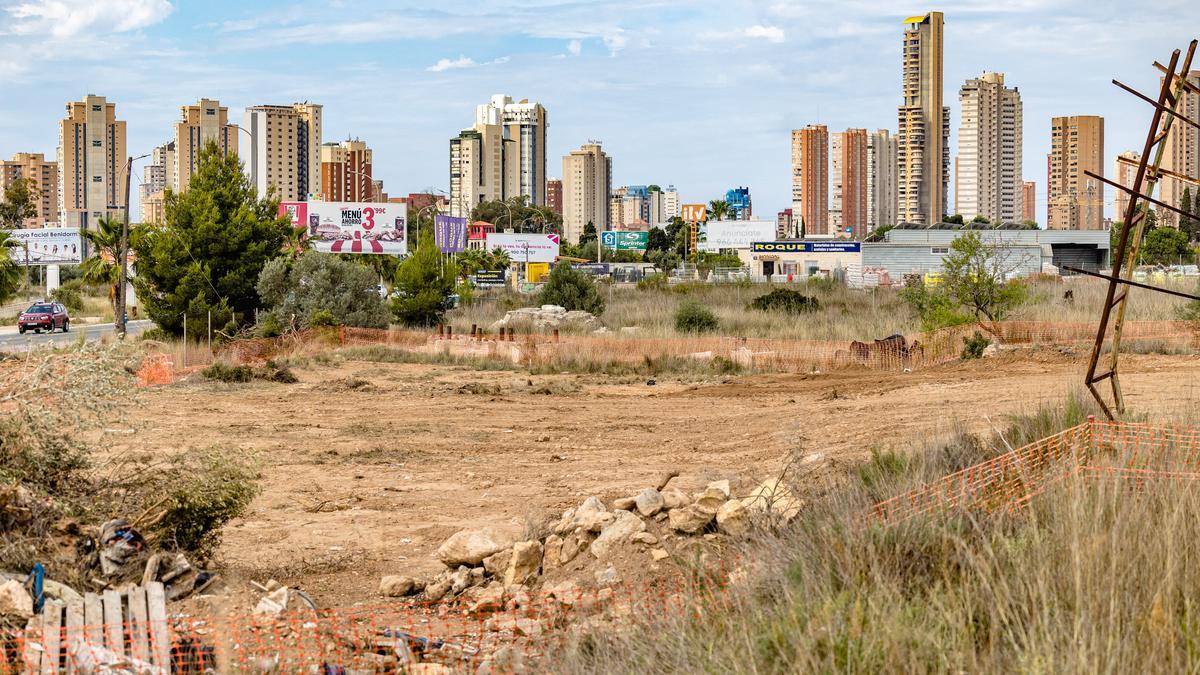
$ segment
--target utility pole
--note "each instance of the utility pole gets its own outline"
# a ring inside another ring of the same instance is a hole
[[[118,290],[117,294],[114,321],[114,327],[119,339],[124,339],[127,331],[126,310],[127,260],[130,208],[130,190],[132,166],[135,160],[146,158],[149,154],[135,158],[130,156],[127,161],[125,176],[125,195],[123,220],[120,239],[118,246],[116,265],[118,265]]]

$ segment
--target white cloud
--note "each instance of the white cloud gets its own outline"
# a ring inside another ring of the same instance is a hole
[[[743,30],[742,33],[745,37],[752,38],[764,38],[769,42],[776,44],[785,42],[785,32],[780,28],[773,26],[754,25]]]
[[[568,44],[567,49],[570,54],[574,56],[580,55],[582,50],[582,41],[575,39],[577,40],[571,40]]]
[[[147,27],[162,21],[172,12],[173,7],[168,0],[31,0],[5,8],[14,21],[10,32],[21,35],[49,35],[56,38],[69,38],[88,31],[99,32],[124,32]]]
[[[491,61],[479,63],[473,60],[472,58],[460,55],[458,59],[449,59],[445,58],[441,59],[436,63],[426,68],[427,72],[442,72],[450,70],[471,68],[490,65],[497,65],[506,63],[511,59],[508,56],[500,57]]]

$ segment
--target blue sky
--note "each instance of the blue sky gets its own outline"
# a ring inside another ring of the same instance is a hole
[[[952,144],[958,128],[957,91],[964,79],[997,70],[1021,90],[1024,104],[1024,173],[1038,184],[1038,220],[1044,222],[1049,120],[1053,115],[1100,114],[1106,118],[1106,174],[1117,152],[1141,146],[1151,109],[1109,84],[1112,77],[1148,91],[1158,86],[1151,64],[1199,33],[1200,11],[1186,0],[1161,0],[1154,16],[1114,0],[973,0],[935,5],[863,1],[485,0],[430,3],[333,0],[238,2],[219,0],[0,0],[0,157],[23,151],[54,153],[64,103],[90,92],[109,97],[128,126],[130,153],[141,154],[168,139],[180,106],[204,97],[220,99],[238,123],[244,106],[308,100],[324,104],[324,141],[360,136],[375,150],[375,172],[392,195],[448,186],[448,138],[472,123],[474,106],[498,92],[541,102],[549,110],[549,174],[559,175],[562,155],[590,139],[601,140],[614,161],[614,184],[675,184],[686,201],[712,200],[738,184],[751,187],[757,215],[768,217],[790,205],[789,131],[807,124],[894,129],[899,98],[901,19],[935,9],[946,13],[945,95],[952,108]]]

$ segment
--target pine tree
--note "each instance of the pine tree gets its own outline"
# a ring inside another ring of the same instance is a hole
[[[1195,242],[1200,234],[1196,214],[1196,207],[1193,202],[1190,188],[1185,188],[1179,206],[1180,210],[1188,215],[1179,215],[1179,229],[1188,234],[1190,240]],[[1198,194],[1197,202],[1200,202],[1200,194]]]

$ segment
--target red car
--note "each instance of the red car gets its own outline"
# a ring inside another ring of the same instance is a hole
[[[65,333],[69,331],[70,320],[66,308],[58,302],[37,302],[32,305],[24,312],[19,315],[18,322],[19,333],[24,334],[28,329],[39,333],[43,330],[50,332],[60,329]]]

